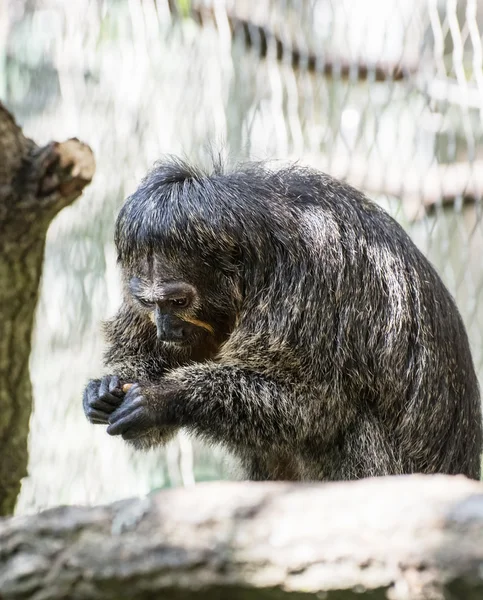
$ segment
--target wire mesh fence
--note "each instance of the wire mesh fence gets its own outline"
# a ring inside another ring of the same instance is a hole
[[[483,114],[483,1],[479,0],[221,0],[108,0],[0,0],[0,93],[30,136],[40,142],[76,136],[93,146],[98,167],[94,182],[76,205],[63,211],[50,228],[31,364],[35,401],[30,440],[30,474],[23,486],[18,511],[25,512],[60,503],[103,502],[169,485],[189,485],[196,480],[233,476],[233,467],[222,453],[179,436],[167,449],[134,455],[125,445],[84,421],[80,399],[85,381],[101,372],[102,341],[98,323],[116,310],[120,295],[112,237],[114,220],[122,201],[153,162],[164,153],[181,154],[204,164],[213,149],[221,148],[232,158],[299,160],[351,182],[389,209],[433,262],[456,299],[467,326],[480,379],[483,372],[482,334],[483,240],[481,219],[483,182],[482,118]]]

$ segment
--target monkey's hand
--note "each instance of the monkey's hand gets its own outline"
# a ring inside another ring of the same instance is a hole
[[[155,429],[160,428],[164,429],[173,424],[168,422],[167,411],[181,389],[173,382],[166,382],[166,385],[143,385],[136,383],[129,388],[121,404],[108,418],[109,426],[106,432],[111,435],[121,435],[126,440],[133,440]]]
[[[122,386],[118,377],[113,375],[108,375],[101,379],[91,380],[86,387],[83,396],[83,406],[86,417],[91,423],[98,424],[108,424],[109,417],[121,403],[125,395],[122,390]]]

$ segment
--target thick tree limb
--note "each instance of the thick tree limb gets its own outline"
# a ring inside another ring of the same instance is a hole
[[[0,516],[13,511],[21,480],[26,473],[28,424],[31,410],[31,389],[28,367],[31,334],[42,266],[45,238],[50,221],[62,208],[72,203],[91,180],[94,172],[94,159],[89,147],[74,139],[61,143],[53,142],[40,149],[32,140],[25,137],[12,116],[0,102]]]
[[[412,476],[335,484],[219,483],[166,491],[144,499],[123,501],[106,507],[80,508],[57,508],[32,517],[18,517],[0,521],[0,595],[4,600],[117,599],[176,599],[231,600],[297,598],[418,600],[480,600],[483,596],[483,485],[460,477],[436,476],[432,477]]]

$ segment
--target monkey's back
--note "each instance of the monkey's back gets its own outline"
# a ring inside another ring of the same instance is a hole
[[[302,271],[313,274],[307,277],[305,308],[317,306],[320,326],[315,325],[311,335],[317,349],[314,354],[314,375],[338,390],[342,402],[355,404],[359,425],[342,433],[336,444],[349,448],[356,443],[355,437],[367,436],[366,450],[376,452],[369,441],[371,437],[382,438],[377,443],[391,445],[394,462],[392,468],[394,472],[460,473],[479,479],[482,442],[482,422],[480,394],[465,327],[454,301],[429,261],[424,257],[401,227],[385,212],[352,188],[322,175],[307,198],[299,196],[295,203],[300,211],[300,229],[307,242],[307,264]]]

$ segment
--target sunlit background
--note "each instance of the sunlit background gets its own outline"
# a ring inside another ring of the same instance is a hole
[[[0,95],[30,137],[41,143],[76,136],[90,145],[96,154],[97,173],[81,199],[58,215],[49,232],[31,364],[35,403],[31,424],[29,477],[24,482],[16,512],[29,512],[60,503],[100,503],[172,485],[191,485],[194,481],[234,476],[221,450],[209,449],[180,435],[168,448],[147,454],[134,454],[120,440],[107,437],[103,427],[88,425],[82,411],[81,396],[85,381],[102,373],[100,321],[114,313],[119,301],[119,284],[112,238],[114,219],[123,200],[155,160],[165,153],[177,153],[204,164],[211,150],[221,149],[234,160],[248,158],[296,159],[348,180],[386,207],[398,219],[435,265],[455,297],[467,326],[480,379],[483,373],[482,331],[483,241],[481,220],[483,181],[482,117],[483,113],[483,0],[220,0],[216,1],[120,0],[0,0]]]

